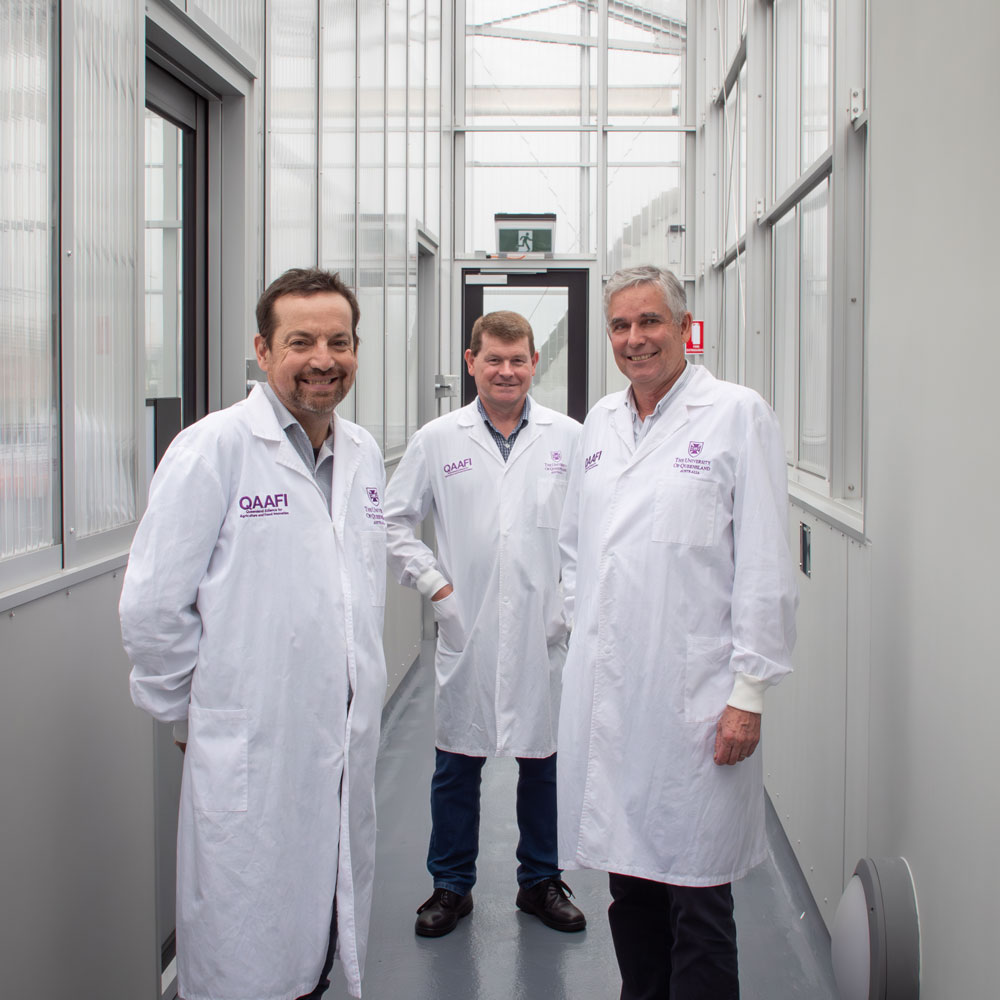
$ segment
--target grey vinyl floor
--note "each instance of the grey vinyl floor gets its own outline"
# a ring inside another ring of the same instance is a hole
[[[373,910],[363,991],[368,1000],[616,1000],[621,986],[606,914],[609,899],[606,874],[594,871],[568,871],[565,876],[588,920],[587,930],[572,935],[554,931],[516,909],[514,792],[518,768],[514,759],[489,760],[483,772],[481,838],[474,911],[451,934],[439,939],[418,938],[413,931],[416,907],[433,891],[424,863],[430,826],[428,796],[434,760],[432,648],[427,643],[420,661],[410,672],[386,710],[376,781],[378,836]],[[837,1000],[829,956],[829,938],[773,811],[769,809],[770,859],[734,887],[740,956],[742,1000]],[[343,1000],[348,994],[337,962],[329,1000]]]

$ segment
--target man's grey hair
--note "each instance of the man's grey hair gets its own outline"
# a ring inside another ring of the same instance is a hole
[[[605,317],[607,321],[611,297],[619,292],[632,287],[644,284],[653,284],[661,291],[664,301],[676,324],[681,325],[687,312],[686,297],[683,285],[677,277],[669,270],[652,265],[642,265],[618,270],[609,278],[604,290],[604,303]]]

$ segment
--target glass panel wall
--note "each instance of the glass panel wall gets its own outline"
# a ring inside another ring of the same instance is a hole
[[[121,193],[134,191],[138,178],[138,142],[123,142],[121,136],[136,136],[140,96],[135,85],[142,48],[141,10],[114,0],[79,0],[75,3],[73,132],[74,136],[73,344],[75,457],[75,524],[67,526],[80,539],[136,520],[137,431],[138,395],[143,389],[136,382],[137,259],[138,203]]]
[[[829,182],[825,182],[802,201],[800,208],[800,307],[799,327],[800,349],[799,379],[800,389],[799,416],[799,466],[825,478],[829,472],[829,350],[830,328],[828,290],[828,236]]]
[[[608,134],[607,199],[609,246],[607,265],[608,271],[654,261],[680,273],[684,260],[684,191],[683,134],[674,132],[622,132]]]
[[[272,14],[269,28],[268,121],[269,167],[268,216],[269,258],[266,278],[269,282],[290,267],[309,266],[317,261],[317,68],[318,10],[315,0],[282,0],[281,7]]]
[[[608,123],[638,127],[650,125],[683,124],[686,88],[687,0],[645,0],[638,4],[613,2],[609,4],[608,37]]]
[[[197,8],[216,24],[254,58],[260,59],[263,52],[264,24],[264,0],[189,0],[191,6]]]
[[[804,171],[829,147],[830,137],[830,0],[802,0],[801,21],[801,97],[800,144],[801,149],[800,168]]]
[[[418,262],[417,227],[425,225],[425,195],[426,95],[426,10],[423,0],[410,0],[409,9],[407,52],[408,78],[407,95],[408,151],[407,181],[408,187],[406,246],[407,263],[406,268],[406,440],[416,431],[418,416],[418,309],[417,268]]]
[[[355,128],[356,0],[323,0],[323,21],[322,77],[323,87],[321,148],[322,152],[322,213],[321,228],[322,266],[340,273],[343,280],[352,287],[356,284],[355,263],[356,135]]]
[[[407,355],[406,299],[407,245],[407,86],[408,82],[407,63],[407,0],[389,0],[386,4],[386,206],[385,365],[384,369],[385,419],[384,451],[387,457],[401,454],[406,441],[406,377]]]
[[[58,367],[53,295],[54,187],[58,174],[55,143],[57,56],[52,4],[45,0],[11,0],[0,7],[0,149],[4,149],[4,181],[0,186],[0,401],[0,560],[50,547],[60,540],[59,425]]]
[[[466,140],[466,185],[467,189],[466,248],[472,250],[496,251],[494,213],[556,213],[555,253],[595,253],[593,216],[596,157],[596,135],[592,133],[542,132],[477,132],[468,133]],[[581,143],[585,153],[581,159]]]
[[[358,184],[359,208],[359,243],[357,252],[359,271],[357,292],[361,311],[361,343],[358,372],[354,393],[357,420],[371,432],[381,446],[384,440],[385,286],[385,119],[386,103],[385,82],[386,62],[384,5],[361,2],[359,6],[358,76],[359,82],[359,159]]]
[[[584,4],[549,4],[528,0],[467,0],[465,113],[467,122],[479,125],[572,125],[596,121],[596,96],[591,86],[594,49],[596,45],[596,12]]]
[[[773,296],[772,301],[774,362],[773,385],[773,403],[783,429],[786,459],[791,464],[795,464],[797,453],[796,442],[798,327],[798,237],[797,212],[792,210],[773,226]]]

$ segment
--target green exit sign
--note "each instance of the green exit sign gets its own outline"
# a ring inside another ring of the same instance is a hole
[[[518,253],[523,252],[552,252],[552,229],[514,229],[500,228],[498,232],[498,252]]]
[[[496,213],[494,219],[496,228],[497,248],[499,253],[512,255],[523,254],[551,254],[554,250],[554,233],[556,218],[555,213]]]

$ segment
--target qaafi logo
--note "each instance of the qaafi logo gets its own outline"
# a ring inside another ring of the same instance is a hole
[[[238,502],[242,511],[241,518],[270,516],[275,515],[288,515],[288,493],[271,494],[240,497]]]
[[[367,495],[371,503],[375,506],[380,506],[380,501],[377,488],[373,487],[367,487],[366,490]]]
[[[703,450],[704,442],[698,441],[690,441],[688,447],[688,454],[692,457],[698,457]]]
[[[445,479],[464,472],[471,471],[472,467],[472,461],[471,456],[457,461],[446,463],[442,468]]]

